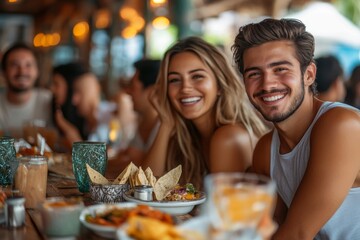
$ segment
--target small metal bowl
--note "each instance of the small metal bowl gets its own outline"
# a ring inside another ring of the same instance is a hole
[[[90,186],[90,195],[93,201],[97,202],[98,203],[113,203],[122,202],[126,200],[123,198],[123,194],[127,191],[128,191],[130,187],[129,184],[97,184],[91,183]]]

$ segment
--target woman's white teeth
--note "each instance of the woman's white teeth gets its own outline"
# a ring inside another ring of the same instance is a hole
[[[267,102],[275,101],[280,99],[284,97],[284,95],[277,95],[275,96],[267,97],[263,97],[263,100]]]
[[[198,97],[190,97],[192,98],[187,98],[181,99],[181,102],[184,103],[193,103],[198,101],[202,98]]]

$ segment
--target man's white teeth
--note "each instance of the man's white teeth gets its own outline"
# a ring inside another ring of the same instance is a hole
[[[274,96],[268,97],[263,97],[263,100],[267,102],[276,101],[284,97],[284,95],[278,95]]]
[[[181,102],[184,103],[191,103],[199,101],[201,98],[199,97],[190,97],[192,98],[187,98],[181,99]]]

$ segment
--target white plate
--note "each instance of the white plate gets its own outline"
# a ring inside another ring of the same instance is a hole
[[[201,193],[202,197],[196,200],[178,201],[144,201],[133,197],[131,193],[133,192],[130,190],[126,192],[125,192],[123,198],[128,201],[133,202],[140,204],[147,205],[159,210],[172,215],[183,215],[188,213],[191,212],[194,207],[195,206],[201,204],[205,202],[206,198],[204,193]]]
[[[208,217],[204,215],[199,215],[201,216],[194,217],[178,225],[177,229],[182,233],[186,240],[187,239],[193,239],[202,240],[209,239],[208,233],[209,231],[209,222]]]
[[[180,224],[177,228],[183,235],[185,239],[193,240],[194,239],[201,240],[210,239],[211,237],[209,235],[210,229],[210,222],[209,218],[206,214],[202,214],[202,215],[192,218]],[[273,222],[267,227],[269,228],[260,230],[264,235],[269,237],[264,238],[266,239],[270,238],[272,235],[276,230],[278,226],[275,222]],[[259,232],[253,233],[255,232],[247,232],[245,236],[240,237],[237,239],[245,239],[260,240],[264,239]]]
[[[126,203],[106,204],[100,204],[91,206],[84,208],[80,215],[80,221],[84,226],[92,231],[98,235],[106,238],[110,238],[114,239],[116,236],[117,227],[105,226],[90,223],[85,220],[87,215],[92,214],[97,214],[105,211],[110,208],[114,207],[125,208],[132,208],[137,206],[137,204],[136,203],[124,202]]]

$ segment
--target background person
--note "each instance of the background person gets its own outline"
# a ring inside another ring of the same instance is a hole
[[[88,71],[74,79],[73,86],[73,90],[72,103],[76,108],[79,115],[85,119],[85,125],[84,127],[87,135],[87,139],[83,139],[79,131],[75,126],[65,119],[61,111],[56,111],[56,120],[61,130],[69,142],[71,143],[84,140],[106,142],[109,150],[108,157],[112,157],[114,153],[119,149],[121,142],[119,140],[121,136],[121,132],[120,125],[116,116],[116,104],[105,100],[101,100],[101,88],[97,78],[93,73]]]
[[[251,165],[252,152],[257,140],[266,130],[263,123],[258,117],[247,99],[243,84],[235,70],[231,66],[223,52],[200,38],[196,37],[190,37],[179,41],[166,52],[162,61],[155,91],[152,96],[153,105],[157,108],[161,123],[158,133],[152,146],[147,154],[143,164],[144,170],[148,165],[153,171],[155,176],[160,176],[180,164],[182,165],[182,183],[192,183],[198,188],[203,188],[203,177],[210,172],[244,171]]]
[[[115,177],[131,162],[138,166],[142,164],[142,161],[146,153],[151,146],[157,133],[159,126],[158,114],[156,110],[149,101],[149,96],[156,81],[160,65],[160,60],[143,59],[133,63],[136,70],[125,91],[131,96],[134,109],[138,115],[138,126],[136,134],[133,140],[129,144],[128,148],[120,152],[112,161],[108,162],[107,172],[108,176]]]
[[[238,67],[243,76],[248,97],[257,110],[268,120],[274,123],[275,129],[262,137],[259,141],[254,151],[253,164],[253,170],[257,173],[269,176],[276,182],[279,195],[275,212],[275,218],[279,223],[279,227],[272,239],[360,239],[360,209],[358,205],[360,198],[360,188],[356,182],[357,176],[360,172],[360,113],[353,107],[337,102],[323,102],[315,97],[315,88],[316,66],[313,59],[314,51],[314,38],[300,21],[293,19],[285,19],[277,20],[268,18],[258,23],[245,25],[241,27],[233,45],[234,57]]]
[[[347,94],[345,100],[346,103],[360,109],[360,65],[359,65],[354,68],[350,77],[347,83]]]
[[[75,62],[63,64],[57,66],[53,68],[52,75],[52,79],[51,90],[53,94],[52,107],[53,120],[55,125],[59,130],[61,135],[61,139],[65,138],[63,130],[59,127],[58,122],[57,116],[61,115],[78,130],[80,135],[82,139],[87,139],[87,135],[84,128],[85,123],[85,119],[78,114],[76,108],[72,102],[73,90],[73,83],[76,78],[88,72],[81,63]],[[72,143],[66,141],[61,143],[61,147],[59,145],[57,150],[62,151],[70,151],[71,149]],[[60,112],[62,114],[56,114],[56,112]]]
[[[343,102],[346,94],[345,82],[344,81],[343,70],[338,60],[335,56],[330,55],[328,56],[323,56],[315,59],[316,67],[317,65],[316,79],[317,89],[318,93],[316,97],[324,101]]]
[[[46,123],[47,126],[52,126],[51,109],[51,102],[52,96],[50,91],[45,89],[35,88],[36,81],[39,76],[37,61],[34,51],[28,46],[22,43],[17,43],[12,46],[4,53],[1,64],[2,69],[6,84],[6,90],[0,92],[0,128],[4,135],[16,137],[22,137],[24,124],[33,120],[37,120]]]

